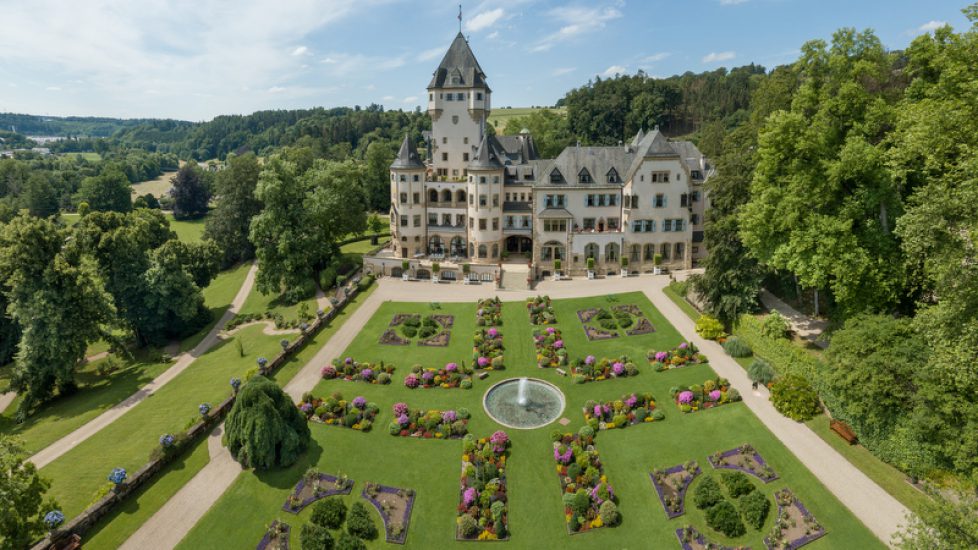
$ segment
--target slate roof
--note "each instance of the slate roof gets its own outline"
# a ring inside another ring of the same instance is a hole
[[[414,144],[410,139],[408,135],[405,136],[397,156],[389,168],[394,169],[424,169],[425,167],[421,160]]]
[[[486,80],[486,76],[475,57],[464,36],[459,31],[435,72],[431,81],[428,86],[429,90],[435,88],[472,88],[477,87],[489,89]]]
[[[468,165],[468,170],[497,170],[502,168],[503,164],[499,161],[498,141],[494,139],[490,139],[489,135],[484,135],[482,140],[475,154]]]

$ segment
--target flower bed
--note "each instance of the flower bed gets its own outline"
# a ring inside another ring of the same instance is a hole
[[[626,427],[635,424],[664,420],[664,415],[661,410],[657,410],[653,396],[647,393],[640,395],[633,393],[614,401],[600,403],[592,400],[587,401],[583,409],[585,420],[590,427],[595,430],[602,430]]]
[[[319,399],[307,394],[302,402],[298,403],[299,410],[311,421],[363,431],[369,431],[380,408],[374,403],[368,403],[364,397],[359,396],[348,402],[342,396],[339,392],[334,392],[330,397]]]
[[[691,526],[687,526],[675,529],[676,535],[683,550],[734,550],[734,548],[720,545],[710,541],[701,533]],[[737,547],[739,549],[744,547]]]
[[[612,306],[610,311],[604,308],[589,308],[577,311],[578,317],[589,340],[599,340],[620,337],[620,330],[624,330],[626,335],[631,336],[651,333],[655,331],[654,327],[637,305],[633,304],[617,304]]]
[[[650,350],[647,355],[648,363],[657,371],[664,371],[670,369],[705,363],[706,359],[698,350],[692,342],[683,342],[671,350],[665,351],[660,351]]]
[[[714,468],[738,470],[756,477],[766,483],[776,480],[779,476],[764,460],[758,452],[750,444],[744,444],[737,448],[722,452],[717,452],[709,457],[709,461]]]
[[[622,356],[616,359],[603,358],[599,360],[590,355],[578,360],[572,369],[572,378],[575,383],[583,383],[591,381],[600,381],[614,378],[631,377],[636,376],[639,372],[638,368],[631,362],[627,356]]]
[[[486,329],[478,329],[475,333],[474,337],[473,358],[473,364],[480,369],[487,370],[500,370],[504,369],[502,334],[499,330],[493,327]]]
[[[423,438],[430,439],[454,439],[461,438],[466,435],[468,431],[467,426],[470,416],[467,409],[461,408],[457,410],[417,409],[410,409],[406,403],[395,403],[392,408],[393,419],[389,426],[389,433],[394,436]]]
[[[598,452],[593,445],[593,431],[584,426],[577,434],[563,434],[553,445],[557,472],[561,487],[568,532],[572,534],[617,523],[619,518],[614,491],[603,472],[603,465]]]
[[[350,494],[354,483],[345,476],[338,477],[323,473],[310,468],[299,481],[282,507],[284,511],[297,514],[306,507],[319,500],[330,496]]]
[[[414,365],[404,381],[405,386],[411,389],[420,388],[453,388],[472,389],[472,369],[465,367],[464,363],[460,366],[453,362],[447,364],[441,369],[425,368],[420,365]]]
[[[290,526],[277,520],[273,520],[269,526],[265,534],[257,546],[255,550],[288,550],[290,547],[290,534],[291,530]]]
[[[396,370],[393,365],[382,362],[374,364],[363,362],[358,362],[349,356],[342,360],[335,358],[330,365],[325,366],[321,371],[322,379],[334,379],[339,378],[349,381],[357,381],[375,384],[389,384],[391,380],[391,374]]]
[[[694,412],[742,400],[738,390],[729,387],[729,382],[722,377],[715,380],[706,380],[703,385],[696,384],[686,387],[674,387],[670,390],[673,398],[682,412],[686,413]]]
[[[768,549],[787,550],[794,550],[825,535],[826,531],[789,489],[785,488],[775,493],[775,498],[778,508],[778,516],[771,534],[763,540]]]
[[[533,333],[534,342],[536,350],[536,356],[538,367],[543,368],[552,367],[552,368],[568,366],[568,356],[564,341],[560,330],[553,327],[548,327],[545,331],[535,330]]]
[[[385,528],[386,543],[405,544],[416,492],[412,489],[402,489],[368,482],[362,491],[361,496],[370,502],[377,510],[383,520]]]
[[[387,330],[380,336],[380,343],[387,345],[409,345],[412,339],[418,338],[417,345],[443,347],[448,345],[450,341],[451,329],[454,323],[454,316],[446,314],[437,314],[427,315],[423,317],[419,314],[412,314],[398,313],[393,316]]]
[[[476,325],[480,327],[487,326],[502,326],[503,322],[501,313],[502,303],[498,297],[482,299],[477,302]]]
[[[685,511],[685,495],[688,488],[697,475],[703,472],[695,461],[690,461],[685,464],[674,466],[664,470],[654,469],[649,475],[661,503],[669,519],[681,516]]]
[[[504,431],[497,431],[489,438],[476,439],[469,434],[463,441],[463,452],[461,464],[460,488],[456,522],[456,540],[505,540],[509,538],[508,521],[508,503],[506,477],[506,464],[508,455],[509,439]]]
[[[548,325],[557,323],[556,315],[552,306],[552,302],[549,296],[537,296],[534,298],[528,299],[526,305],[531,324],[538,325]]]

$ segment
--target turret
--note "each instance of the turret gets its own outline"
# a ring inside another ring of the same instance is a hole
[[[474,155],[467,166],[468,176],[468,194],[471,199],[468,208],[468,217],[474,221],[469,231],[470,250],[477,261],[498,262],[500,252],[498,243],[501,241],[503,172],[504,168],[497,151],[495,139],[484,135]]]
[[[397,156],[391,165],[391,234],[396,250],[401,257],[409,257],[424,252],[425,242],[425,225],[424,221],[425,207],[425,193],[424,184],[426,167],[422,162],[414,144],[406,134]]]

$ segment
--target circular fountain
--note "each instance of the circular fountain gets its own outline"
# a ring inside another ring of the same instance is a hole
[[[549,424],[558,418],[564,410],[565,400],[561,391],[551,383],[536,378],[524,378],[504,380],[490,387],[483,397],[484,408],[491,418],[504,426],[517,429],[534,429]]]

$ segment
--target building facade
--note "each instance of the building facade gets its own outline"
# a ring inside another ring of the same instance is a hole
[[[531,262],[537,276],[546,276],[557,270],[570,274],[586,272],[591,257],[595,273],[616,273],[624,267],[633,272],[652,271],[657,258],[663,268],[690,268],[706,255],[702,225],[707,202],[704,184],[714,171],[708,161],[690,141],[670,141],[656,129],[646,133],[641,131],[629,142],[617,146],[565,148],[555,159],[539,159],[531,134],[525,131],[515,136],[491,136],[486,133],[487,118],[491,110],[491,93],[486,77],[463,35],[459,33],[435,72],[427,90],[432,129],[425,137],[425,158],[420,157],[416,145],[406,135],[391,169],[391,256],[398,258],[474,264],[495,264],[504,260]]]

